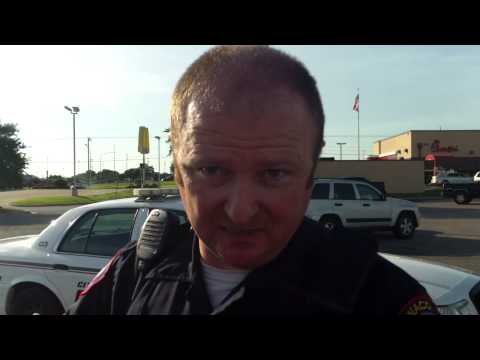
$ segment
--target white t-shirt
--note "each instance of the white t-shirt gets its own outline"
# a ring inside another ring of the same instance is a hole
[[[235,288],[247,275],[249,271],[236,269],[221,269],[208,265],[201,259],[202,268],[209,298],[213,308],[216,309],[233,288]]]

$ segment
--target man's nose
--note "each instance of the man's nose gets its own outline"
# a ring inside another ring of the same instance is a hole
[[[227,199],[225,203],[225,211],[232,223],[240,225],[249,223],[259,211],[258,199],[255,188],[255,185],[248,181],[243,180],[239,180],[234,182],[229,190],[228,189]]]

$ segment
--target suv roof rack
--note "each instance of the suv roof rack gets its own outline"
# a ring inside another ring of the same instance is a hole
[[[137,197],[136,201],[141,201],[164,200],[171,197],[179,197],[179,192],[177,188],[165,188],[161,189],[153,188],[137,188],[133,190],[133,195]]]

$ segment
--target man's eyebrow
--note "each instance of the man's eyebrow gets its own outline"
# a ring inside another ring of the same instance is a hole
[[[225,134],[215,129],[206,128],[199,125],[193,126],[190,128],[195,131],[185,134],[185,140],[190,140],[194,139],[199,136],[214,136],[222,139],[226,138],[233,141],[244,142],[248,142],[253,140],[251,137],[245,138],[239,137],[233,132],[229,132],[228,137],[225,137]],[[286,131],[282,134],[280,134],[280,137],[288,141],[298,142],[299,140],[303,138],[304,134],[295,134],[289,131]],[[274,140],[278,140],[278,137],[274,138],[270,135],[266,135],[268,136],[258,137],[254,139],[256,141],[264,142],[268,142]]]

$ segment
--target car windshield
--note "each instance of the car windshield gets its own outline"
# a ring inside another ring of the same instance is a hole
[[[202,176],[216,176],[223,171],[230,183],[216,184],[215,191],[226,191],[238,176],[250,176],[249,194],[256,194],[258,209],[272,189],[288,189],[299,168],[308,163],[304,178],[312,171],[311,195],[304,214],[326,228],[341,226],[368,233],[383,253],[434,261],[480,272],[480,128],[477,120],[480,49],[479,45],[270,45],[297,58],[306,65],[318,87],[326,120],[323,129],[325,144],[318,155],[312,149],[317,131],[297,137],[290,130],[278,138],[286,143],[304,144],[306,148],[289,160],[279,151],[281,161],[265,161],[268,166],[239,174],[223,169],[216,163],[194,168]],[[183,168],[176,169],[172,149],[171,124],[172,95],[179,79],[192,62],[213,45],[1,45],[0,50],[0,248],[3,239],[43,233],[35,250],[63,256],[108,258],[120,247],[137,238],[149,211],[167,202],[162,194],[138,199],[132,191],[137,188],[179,191],[174,174],[180,174]],[[286,191],[275,197],[275,210],[292,209],[299,205],[286,196]],[[223,149],[214,153],[225,168],[239,159]],[[306,97],[305,118],[319,118]],[[249,140],[259,137],[257,126],[253,124],[245,137]],[[258,118],[272,106],[251,107]],[[71,209],[79,212],[61,221],[51,223]],[[250,77],[245,76],[238,88],[249,85]],[[252,160],[246,157],[241,164],[246,170]],[[182,223],[188,218],[175,206]],[[300,81],[292,92],[302,90],[305,84]],[[247,102],[239,95],[234,103]],[[276,122],[268,131],[278,130]],[[259,90],[259,98],[268,98]],[[238,112],[232,106],[232,118]]]

